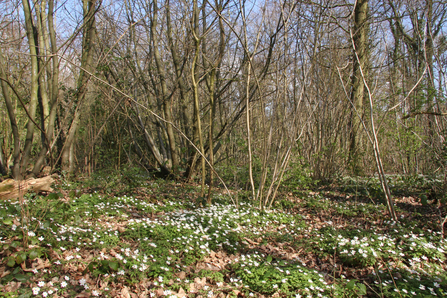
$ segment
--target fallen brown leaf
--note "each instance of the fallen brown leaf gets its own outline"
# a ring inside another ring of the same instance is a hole
[[[44,260],[40,258],[38,258],[31,264],[31,268],[26,268],[26,265],[24,261],[21,265],[21,266],[23,270],[27,272],[31,272],[36,270],[40,270],[42,269],[51,267],[51,264],[49,260],[48,259]]]
[[[178,277],[178,278],[182,280],[186,278],[186,272],[182,271],[174,274]]]
[[[127,287],[123,287],[121,291],[121,296],[124,298],[131,298],[129,291]]]
[[[178,292],[177,291],[177,296],[180,298],[186,297],[186,292],[182,289],[184,288],[180,288]]]

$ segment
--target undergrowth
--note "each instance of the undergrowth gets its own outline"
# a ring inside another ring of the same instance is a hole
[[[402,206],[398,210],[402,220],[398,223],[387,221],[384,215],[386,207],[379,203],[360,201],[318,193],[296,196],[283,195],[272,210],[261,211],[243,199],[236,208],[227,196],[215,193],[212,205],[196,205],[197,186],[157,180],[144,180],[140,177],[134,195],[119,194],[120,190],[111,190],[97,191],[91,183],[87,186],[81,183],[63,183],[59,192],[45,196],[30,194],[25,197],[23,206],[16,201],[4,201],[0,203],[1,277],[1,291],[10,297],[85,297],[90,296],[113,297],[130,293],[152,297],[197,297],[201,295],[209,297],[263,296],[292,297],[414,297],[445,296],[447,289],[445,269],[447,243],[429,222],[409,220],[413,214]],[[100,180],[100,185],[112,185],[107,183]]]

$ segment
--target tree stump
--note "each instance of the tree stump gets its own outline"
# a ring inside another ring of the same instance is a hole
[[[53,192],[51,185],[54,181],[53,176],[45,176],[47,177],[37,178],[38,179],[33,178],[25,179],[27,180],[17,181],[12,179],[8,179],[0,183],[0,199],[2,200],[19,198],[19,196],[24,194],[30,191],[33,191],[37,193],[42,192]]]

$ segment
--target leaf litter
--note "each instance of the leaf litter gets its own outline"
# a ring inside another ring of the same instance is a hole
[[[353,280],[368,286],[368,292],[361,292],[362,287],[353,287],[351,292],[361,296],[375,297],[393,291],[401,295],[407,291],[398,281],[412,277],[420,282],[417,293],[446,294],[445,274],[436,274],[446,271],[445,258],[446,243],[436,230],[437,212],[445,213],[445,209],[430,209],[421,205],[412,197],[397,198],[403,225],[387,221],[383,205],[374,205],[342,193],[314,192],[302,197],[286,193],[273,211],[263,212],[242,201],[239,208],[229,205],[224,195],[216,195],[213,206],[200,206],[191,201],[195,185],[189,185],[190,193],[178,184],[174,183],[157,188],[140,188],[133,197],[118,197],[96,194],[81,194],[70,198],[66,192],[58,199],[67,210],[62,214],[48,207],[44,216],[35,216],[26,228],[36,231],[29,241],[34,242],[26,250],[21,246],[11,247],[12,242],[20,242],[20,233],[15,233],[26,226],[21,224],[19,214],[3,214],[4,227],[15,230],[2,234],[1,291],[43,297],[289,297],[305,297],[317,293],[327,297],[334,297]],[[380,243],[376,250],[382,254],[373,261],[368,262],[369,252],[361,253],[376,244],[372,242],[361,243],[358,239],[381,239],[386,233],[395,236],[395,253],[380,252]],[[291,265],[310,270],[319,276],[319,287],[309,278],[309,284],[293,285],[288,283]],[[7,265],[8,258],[17,256],[21,252],[41,248],[40,257]],[[272,284],[272,291],[261,292],[264,281],[266,285],[275,279],[284,284]],[[341,254],[342,246],[329,238],[343,239],[349,255]],[[257,275],[246,268],[260,268],[264,266],[271,269]],[[412,239],[424,247],[421,252],[406,239]],[[3,209],[10,210],[18,204],[11,203]],[[45,200],[36,196],[28,201]],[[251,279],[261,278],[257,286]],[[252,261],[252,256],[260,256],[259,261]],[[7,223],[6,218],[13,219],[11,226]],[[413,222],[423,216],[423,222]],[[48,227],[41,226],[44,221],[49,223]],[[287,209],[280,205],[289,202]],[[409,250],[397,252],[400,247]],[[408,237],[400,239],[402,232]],[[44,241],[32,241],[43,237]],[[426,286],[430,281],[434,287]]]

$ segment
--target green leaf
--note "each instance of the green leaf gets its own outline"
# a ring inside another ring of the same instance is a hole
[[[428,204],[428,200],[426,195],[424,194],[420,196],[420,200],[422,205],[424,205],[424,206]]]
[[[272,260],[272,256],[268,255],[266,261],[268,263],[270,263]]]
[[[31,238],[30,241],[32,245],[37,245],[41,242],[39,240],[35,238]]]
[[[79,223],[83,222],[82,218],[78,215],[75,216],[75,221],[74,219],[75,223]]]
[[[7,266],[12,267],[16,264],[15,261],[16,260],[12,257],[11,257],[8,259]]]
[[[114,262],[113,261],[109,262],[109,264],[110,269],[111,269],[115,271],[117,271],[119,268],[119,264],[118,262]]]
[[[346,286],[349,290],[353,290],[355,285],[355,280],[352,280],[348,282]]]
[[[47,197],[48,200],[56,200],[60,197],[59,193],[50,193]]]
[[[0,280],[3,282],[7,282],[5,283],[12,281],[14,277],[13,276],[12,274],[9,274],[5,276]]]
[[[5,218],[7,219],[3,219],[3,224],[8,225],[12,225],[13,222],[12,221],[10,218]]]
[[[91,262],[88,266],[89,271],[93,272],[94,268],[99,264],[95,261]]]
[[[266,279],[267,279],[272,275],[272,271],[270,270],[269,270],[265,272],[263,277]]]
[[[19,274],[19,271],[20,273],[22,269],[19,267],[15,267],[11,274],[14,275]]]
[[[21,274],[17,274],[14,276],[16,280],[21,282],[25,282],[29,280],[29,277],[25,275]]]
[[[38,258],[39,256],[39,252],[37,250],[33,249],[34,250],[31,250],[28,257],[32,260]]]
[[[26,260],[26,254],[24,253],[20,253],[22,254],[18,254],[16,258],[16,263],[19,264],[20,264]]]
[[[358,283],[357,286],[359,289],[359,290],[358,294],[361,295],[365,295],[367,294],[367,290],[365,285],[360,283]]]

